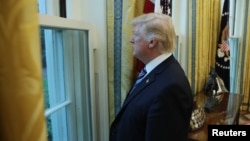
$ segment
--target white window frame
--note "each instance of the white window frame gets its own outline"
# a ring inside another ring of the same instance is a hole
[[[84,131],[86,131],[85,128],[89,128],[93,131],[91,131],[92,135],[89,135],[88,139],[91,140],[95,141],[98,135],[96,134],[98,133],[96,127],[97,127],[96,118],[96,111],[95,113],[97,102],[96,104],[95,90],[96,88],[94,87],[96,82],[95,83],[94,62],[95,64],[94,55],[96,47],[96,41],[94,41],[95,37],[95,28],[90,24],[89,23],[72,20],[58,17],[39,14],[39,25],[44,27],[59,28],[67,29],[84,30],[88,31],[89,55],[89,74],[90,82],[89,86],[90,86],[90,100],[91,105],[88,105],[91,107],[89,107],[91,111],[91,119],[87,119],[91,122],[91,127],[89,127],[90,125],[83,127],[85,126],[80,126],[74,127],[74,125],[82,125],[83,119],[85,117],[81,117],[81,112],[83,111],[82,106],[84,103],[84,101],[81,101],[79,97],[83,96],[80,91],[80,85],[75,85],[73,89],[77,93],[79,94],[74,96],[76,96],[76,101],[72,104],[76,106],[71,106],[72,110],[73,111],[77,111],[71,113],[75,119],[69,119],[77,123],[72,125],[68,131],[72,133],[76,133],[73,135],[71,134],[69,138],[72,140],[83,141],[85,137],[83,136]],[[64,102],[51,109],[46,111],[45,114],[47,116],[60,109],[70,104],[73,100],[71,99],[69,100]],[[69,82],[75,81],[74,84],[79,84],[83,83],[83,80],[79,79],[76,80],[72,80],[72,78],[66,76],[64,81],[70,83],[68,84],[72,84]],[[76,79],[81,72],[71,72],[69,73],[74,73]],[[73,50],[73,52],[77,52],[77,50]],[[79,70],[77,67],[75,70]],[[74,63],[78,63],[80,62],[76,62]],[[58,80],[56,77],[56,81]]]

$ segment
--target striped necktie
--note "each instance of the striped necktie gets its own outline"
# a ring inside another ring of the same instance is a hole
[[[130,92],[131,93],[138,84],[142,81],[144,77],[147,73],[146,69],[144,67],[139,74],[135,83],[133,87]]]

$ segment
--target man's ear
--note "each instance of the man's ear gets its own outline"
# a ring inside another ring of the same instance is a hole
[[[157,45],[158,41],[155,39],[151,39],[153,40],[150,40],[149,44],[149,48],[155,47]]]

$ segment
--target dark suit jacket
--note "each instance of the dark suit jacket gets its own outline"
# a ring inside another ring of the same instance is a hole
[[[179,141],[183,141],[187,140],[187,136],[189,128],[190,119],[192,111],[193,97],[190,85],[188,79],[187,79],[183,70],[180,65],[175,59],[172,55],[149,73],[134,90],[132,93],[127,96],[121,109],[111,126],[110,131],[110,141]]]

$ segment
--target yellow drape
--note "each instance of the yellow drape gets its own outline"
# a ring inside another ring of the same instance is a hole
[[[121,79],[122,85],[121,92],[122,98],[122,100],[123,102],[134,80],[135,66],[135,61],[134,57],[132,53],[133,47],[132,49],[132,44],[130,43],[130,39],[132,35],[132,32],[133,28],[130,24],[133,18],[143,13],[144,4],[144,0],[137,1],[135,0],[125,0],[127,1],[123,1],[123,17],[122,22],[123,20],[122,31],[122,70],[121,68],[122,74]]]
[[[201,91],[204,87],[211,66],[214,67],[215,61],[215,54],[217,42],[218,34],[219,34],[220,12],[220,7],[221,5],[219,0],[210,0],[206,1],[202,0],[197,0],[196,3],[196,26],[195,49],[195,89],[195,93]]]
[[[145,0],[126,0],[121,4],[123,5],[122,22],[122,35],[121,50],[122,54],[121,59],[121,92],[121,97],[120,95],[122,102],[123,102],[128,91],[132,84],[133,79],[134,75],[134,68],[134,58],[132,54],[132,47],[129,41],[132,34],[132,28],[130,24],[131,21],[134,17],[143,13],[144,4]],[[107,3],[107,13],[108,19],[107,21],[108,29],[108,73],[109,103],[110,119],[110,123],[112,122],[115,116],[115,107],[114,100],[115,102],[114,85],[114,66],[118,64],[114,64],[114,31],[115,33],[114,24],[114,0],[108,0]]]
[[[107,3],[107,25],[108,45],[108,49],[107,47],[108,53],[108,60],[107,58],[108,64],[108,86],[109,104],[109,112],[110,118],[109,122],[111,123],[113,120],[115,116],[115,114],[114,109],[115,111],[114,102],[114,60],[113,62],[114,58],[114,0],[108,0]]]
[[[242,94],[244,95],[243,99],[243,103],[245,103],[249,105],[244,105],[242,106],[242,110],[246,110],[250,111],[250,64],[249,62],[250,58],[249,53],[250,55],[250,25],[249,27],[250,23],[250,14],[248,14],[247,29],[244,30],[247,30],[246,41],[245,52],[241,52],[243,53],[245,57],[243,61],[244,61],[244,68],[243,73],[244,71],[243,78],[243,83],[240,84],[244,86],[243,87]],[[248,4],[248,13],[250,13],[250,1]]]
[[[193,23],[192,17],[194,16],[192,16],[194,11],[193,10],[193,9],[195,6],[194,7],[190,1],[188,5],[189,9],[188,22],[189,23],[188,30],[189,31],[188,34],[188,39],[189,41],[187,45],[188,47],[188,53],[189,59],[187,61],[188,62],[187,69],[187,76],[189,80],[189,81],[191,84],[191,85],[195,82],[192,82],[193,73],[192,70],[192,59],[190,59],[193,56],[192,51],[193,50],[192,47],[192,38],[196,38],[194,37],[193,36],[193,26],[192,21]]]
[[[0,9],[0,141],[46,141],[46,127],[44,113],[44,106],[42,90],[42,83],[41,63],[38,20],[37,7],[37,0],[1,0]]]

